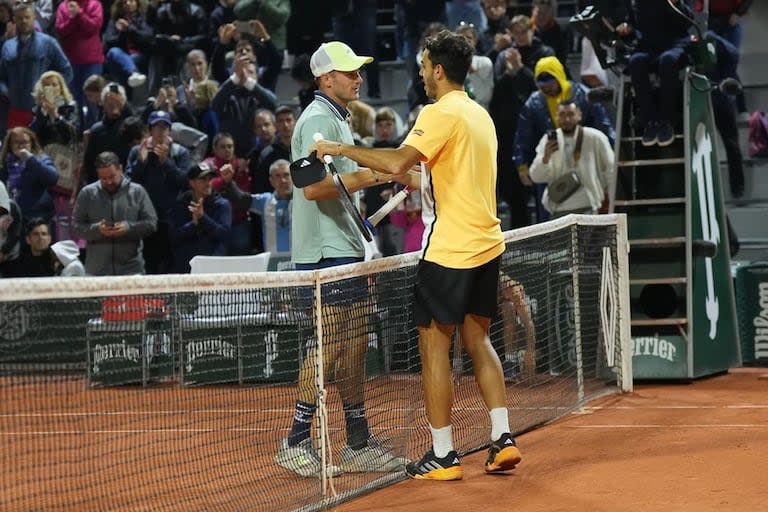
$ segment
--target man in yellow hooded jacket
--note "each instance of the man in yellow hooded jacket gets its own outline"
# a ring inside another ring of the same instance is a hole
[[[557,107],[563,100],[570,99],[577,104],[582,113],[581,125],[597,129],[608,137],[612,146],[615,139],[614,126],[602,105],[588,102],[587,95],[589,88],[582,84],[568,80],[562,63],[555,56],[549,56],[540,59],[535,66],[534,75],[538,89],[529,96],[521,111],[514,142],[513,160],[523,183],[534,185],[528,174],[530,164],[534,161],[537,143],[547,131],[559,128],[557,117]],[[535,185],[536,211],[537,222],[548,220],[549,214],[540,202],[546,185]]]

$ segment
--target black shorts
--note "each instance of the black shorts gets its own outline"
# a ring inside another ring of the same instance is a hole
[[[439,324],[450,325],[462,325],[466,315],[471,314],[491,318],[497,313],[497,294],[499,275],[500,256],[479,267],[468,269],[453,269],[423,260],[419,262],[416,274],[416,283],[414,289],[414,321],[419,326],[428,327],[433,319]]]

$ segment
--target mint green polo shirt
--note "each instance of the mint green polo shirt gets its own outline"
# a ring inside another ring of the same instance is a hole
[[[315,263],[324,258],[353,257],[364,258],[363,240],[352,219],[338,199],[311,201],[305,198],[302,190],[294,187],[292,210],[291,256],[294,263]],[[324,96],[316,94],[314,101],[308,105],[297,121],[291,141],[291,157],[292,161],[308,155],[313,142],[313,133],[321,133],[324,139],[349,144],[354,144],[353,136],[346,120],[346,111]],[[344,157],[336,156],[333,161],[340,176],[358,170],[357,163]],[[354,204],[359,208],[360,200],[358,192],[351,194]]]

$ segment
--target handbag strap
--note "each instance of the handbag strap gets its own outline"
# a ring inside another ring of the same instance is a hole
[[[581,151],[583,142],[583,130],[581,126],[577,125],[577,133],[575,146],[573,155],[575,163],[578,164],[581,155]]]

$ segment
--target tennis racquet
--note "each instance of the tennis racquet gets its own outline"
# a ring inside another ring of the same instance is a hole
[[[404,201],[412,189],[408,187],[406,187],[395,194],[373,214],[367,218],[368,223],[374,227],[385,217],[401,203]]]
[[[344,184],[333,163],[333,158],[329,155],[325,155],[323,160],[328,167],[331,173],[333,181],[339,193],[341,203],[348,214],[352,217],[353,221],[367,242],[374,240],[366,222],[353,202],[349,192]],[[324,140],[323,136],[318,132],[313,135],[313,141],[319,141]]]

